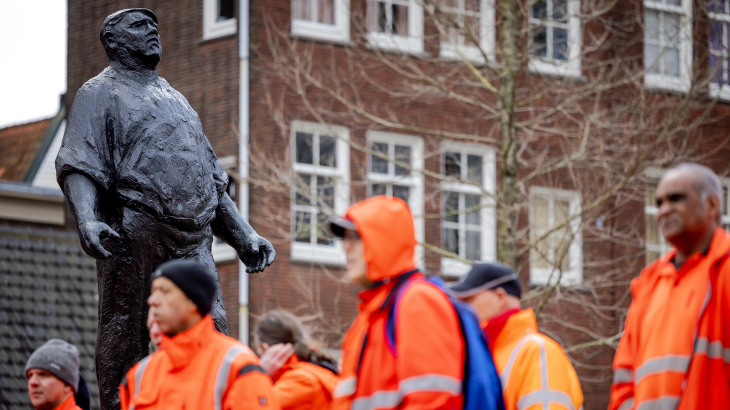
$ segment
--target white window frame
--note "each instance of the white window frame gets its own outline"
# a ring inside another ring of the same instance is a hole
[[[480,0],[479,33],[480,38],[479,47],[472,45],[455,44],[449,41],[442,40],[440,47],[440,57],[447,59],[461,60],[462,56],[468,60],[478,63],[485,63],[482,50],[489,61],[495,61],[495,15],[494,0]]]
[[[668,76],[666,75],[648,72],[647,62],[644,61],[645,66],[644,81],[646,87],[681,92],[686,92],[690,89],[691,83],[692,59],[693,48],[692,39],[692,0],[681,0],[682,6],[676,6],[659,3],[648,0],[644,0],[645,11],[648,9],[676,14],[680,15],[679,52],[679,65],[680,73],[679,77]]]
[[[643,233],[643,237],[645,242],[645,250],[648,251],[658,252],[662,256],[672,249],[671,244],[667,244],[663,236],[659,227],[657,227],[659,240],[659,244],[651,244],[646,241],[646,232]],[[728,210],[728,213],[721,216],[721,223],[722,227],[730,225],[730,197],[730,178],[719,178],[722,185],[727,191],[725,194],[724,203]],[[645,171],[645,174],[649,180],[646,185],[656,184],[666,172],[668,170],[657,168],[650,168]],[[658,215],[658,209],[655,204],[649,205],[645,205],[644,210],[645,216],[654,216]],[[646,199],[646,194],[644,196]]]
[[[711,97],[727,101],[730,101],[730,84],[723,84],[721,85],[711,82],[709,86],[710,94]],[[722,59],[721,64],[723,65],[722,72],[724,76],[726,73],[730,73],[730,66],[726,68],[725,67],[728,57],[730,57],[730,43],[728,40],[729,33],[723,33],[722,40],[722,49],[719,57]],[[726,4],[726,13],[712,12],[708,12],[709,19],[722,22],[724,27],[730,27],[724,24],[730,24],[730,4]],[[711,40],[708,43],[708,47],[710,54],[714,54],[712,49]],[[709,66],[710,71],[714,69]],[[711,34],[709,32],[708,39]]]
[[[368,131],[367,136],[369,150],[374,142],[388,144],[389,158],[394,158],[394,145],[409,146],[411,149],[411,174],[407,176],[394,176],[395,165],[392,161],[388,162],[389,171],[388,175],[372,172],[371,160],[373,154],[367,154],[367,168],[368,196],[370,196],[372,184],[402,185],[410,187],[410,193],[408,203],[414,218],[414,225],[417,241],[422,244],[425,239],[424,214],[424,177],[422,171],[424,166],[423,139],[415,136],[379,131]],[[419,268],[425,268],[424,253],[424,248],[420,245],[416,248],[415,261]]]
[[[226,243],[214,236],[213,239],[211,251],[215,264],[236,261],[238,257],[236,250]],[[227,171],[236,167],[238,158],[234,155],[227,156],[218,158],[218,160],[224,170]],[[229,177],[229,188],[232,186],[235,191],[233,196],[235,197],[235,192],[238,192],[240,187],[235,179]],[[234,200],[234,204],[238,201]]]
[[[219,14],[219,0],[203,0],[203,40],[206,41],[235,34],[237,30],[237,17],[222,21],[216,21]]]
[[[462,182],[450,181],[442,181],[440,185],[441,192],[446,191],[468,194],[481,195],[481,203],[482,207],[480,211],[481,231],[481,261],[496,261],[496,204],[495,200],[496,188],[496,155],[494,149],[483,145],[462,143],[453,141],[444,141],[441,146],[440,156],[442,171],[445,152],[460,152],[463,164],[461,168],[462,172],[462,178],[466,177],[468,170],[465,160],[467,155],[480,155],[482,159],[482,187]],[[470,271],[472,266],[454,258],[443,256],[441,260],[441,271],[443,275],[455,277],[462,276]],[[440,241],[443,236],[443,227],[439,227]],[[460,238],[465,236],[460,234]]]
[[[335,181],[334,214],[343,215],[347,208],[350,196],[349,141],[349,131],[346,127],[302,121],[293,121],[291,127],[291,144],[290,148],[293,174],[300,173],[312,174],[314,176],[324,176],[333,177]],[[296,132],[323,134],[335,137],[336,141],[336,147],[337,163],[335,168],[320,166],[317,160],[319,151],[313,147],[313,164],[304,164],[296,163]],[[342,241],[335,240],[333,245],[325,245],[297,242],[293,235],[291,241],[290,259],[294,262],[313,262],[333,266],[344,266],[346,262]],[[291,227],[292,234],[296,229],[296,209],[308,207],[304,205],[296,205],[293,199],[290,203]],[[316,222],[316,216],[312,214],[312,221]],[[292,198],[296,195],[293,189]]]
[[[292,9],[291,33],[293,36],[336,43],[348,43],[350,40],[350,0],[334,0],[334,24],[328,24],[299,19],[295,19],[293,13],[293,4]],[[316,0],[311,0],[316,4]]]
[[[570,219],[570,230],[576,233],[569,247],[568,255],[569,269],[561,273],[560,284],[566,286],[580,285],[583,280],[583,275],[581,216],[575,216]],[[542,187],[530,187],[529,199],[530,217],[532,214],[533,202],[537,197],[550,201],[551,205],[556,199],[569,201],[569,215],[579,215],[581,211],[581,194],[577,191],[566,190]],[[554,285],[559,273],[554,266],[546,269],[533,267],[531,262],[530,267],[530,285]],[[537,239],[532,228],[532,223],[530,219],[530,232],[531,244]],[[551,226],[554,222],[554,210],[548,215]],[[534,251],[531,247],[530,260],[532,261],[535,256]]]
[[[408,3],[408,35],[396,35],[385,33],[375,32],[368,30],[367,34],[368,46],[386,51],[395,51],[419,55],[424,54],[423,31],[423,7],[421,2],[417,0],[406,0]],[[387,2],[394,0],[380,0]]]
[[[580,0],[568,0],[567,8],[568,16],[568,60],[562,61],[531,56],[528,63],[528,68],[530,72],[569,77],[581,77],[581,60],[582,38],[580,11]],[[551,20],[541,21],[532,17],[532,9],[530,11],[529,23],[550,26],[553,24]],[[552,0],[549,0],[547,14],[549,17],[552,13]]]

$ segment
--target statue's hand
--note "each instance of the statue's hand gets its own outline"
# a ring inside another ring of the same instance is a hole
[[[269,241],[256,234],[252,234],[246,238],[241,249],[237,250],[240,258],[246,266],[246,272],[251,273],[260,272],[272,264],[276,256],[275,250]]]
[[[119,239],[119,234],[105,223],[97,221],[89,221],[79,226],[79,234],[82,247],[87,254],[97,259],[107,259],[113,254],[106,249],[105,249],[101,243],[101,239],[107,237]]]

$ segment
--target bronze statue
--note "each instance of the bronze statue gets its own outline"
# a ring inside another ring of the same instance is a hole
[[[101,27],[100,38],[111,65],[86,83],[77,92],[56,164],[57,179],[65,194],[76,222],[83,249],[97,260],[99,291],[99,326],[96,350],[96,366],[102,406],[104,410],[119,408],[118,385],[128,368],[148,354],[147,306],[152,274],[159,265],[171,259],[192,258],[204,264],[219,283],[218,275],[211,253],[213,234],[234,247],[250,273],[262,271],[274,261],[275,251],[267,240],[259,236],[243,218],[226,192],[228,179],[203,131],[200,119],[184,97],[157,74],[156,67],[162,55],[156,16],[152,11],[140,8],[121,10],[107,17]],[[211,313],[217,330],[227,334],[227,323],[219,285]]]

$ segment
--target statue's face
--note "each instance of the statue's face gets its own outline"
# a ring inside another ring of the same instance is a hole
[[[156,64],[161,59],[161,41],[157,29],[157,25],[151,17],[144,13],[140,12],[130,12],[125,15],[120,22],[116,24],[114,39],[117,47],[124,48],[129,55],[134,57],[147,64],[151,63]]]

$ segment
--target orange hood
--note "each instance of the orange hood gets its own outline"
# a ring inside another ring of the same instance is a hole
[[[417,242],[415,238],[414,221],[408,205],[402,199],[383,196],[376,196],[355,204],[348,208],[345,217],[354,223],[363,242],[364,254],[365,261],[368,265],[367,278],[372,281],[379,281],[415,269],[415,249]]]

